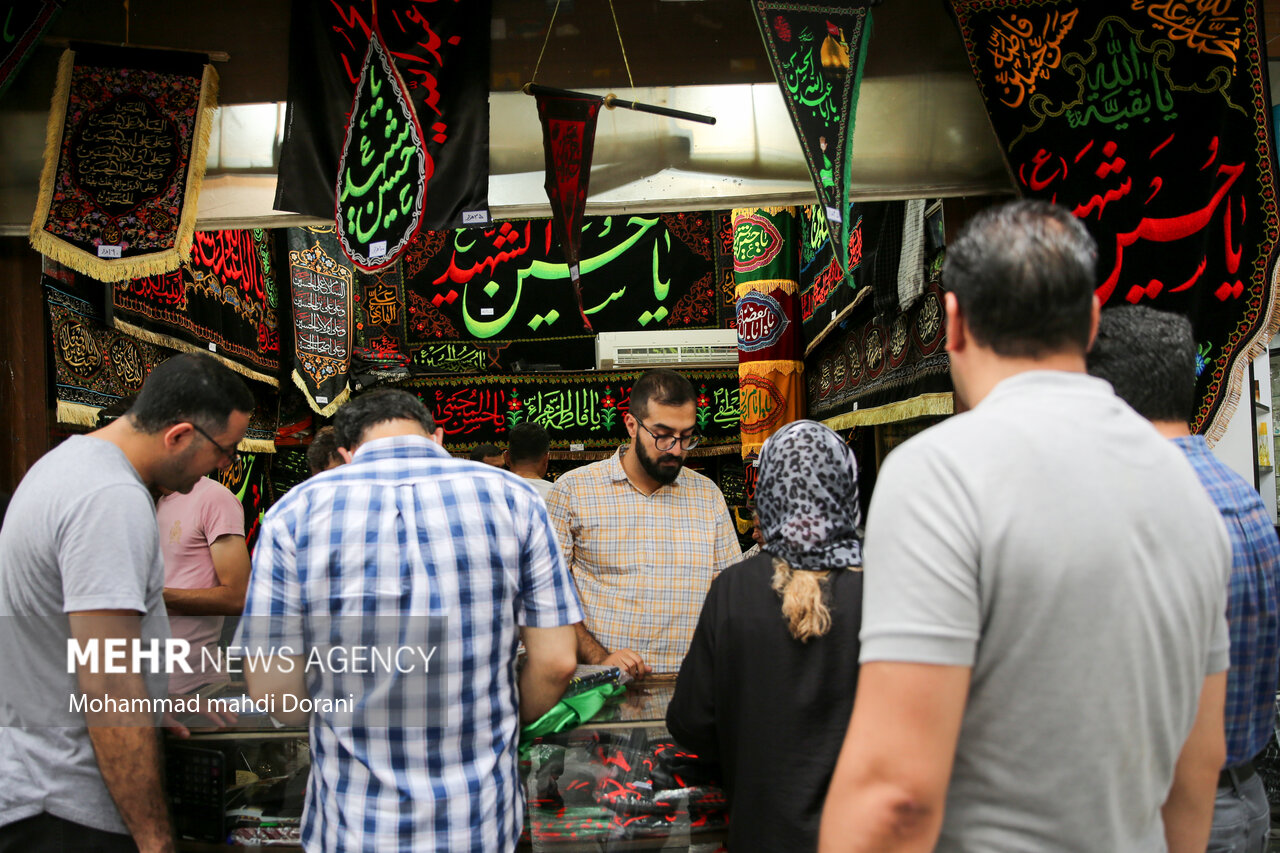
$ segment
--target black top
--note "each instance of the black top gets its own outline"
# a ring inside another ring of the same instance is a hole
[[[680,670],[666,720],[670,732],[683,747],[720,762],[730,806],[729,850],[815,851],[823,801],[850,720],[857,678],[863,578],[860,571],[840,570],[827,575],[827,602],[833,622],[827,635],[803,643],[791,637],[781,610],[781,597],[771,589],[772,559],[766,551],[723,571],[711,584],[689,651]]]

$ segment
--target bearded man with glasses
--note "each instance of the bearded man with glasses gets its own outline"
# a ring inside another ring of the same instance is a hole
[[[620,667],[639,680],[651,672],[676,673],[688,648],[711,579],[723,568],[740,560],[742,555],[723,495],[711,480],[683,466],[688,452],[697,446],[695,393],[687,378],[671,370],[657,369],[646,372],[631,389],[629,410],[622,418],[632,440],[607,459],[569,471],[556,481],[545,500],[585,610],[585,622],[577,624],[579,661]]]

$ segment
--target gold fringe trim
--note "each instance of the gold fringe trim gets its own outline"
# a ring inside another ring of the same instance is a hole
[[[96,427],[99,414],[101,409],[94,406],[58,400],[56,406],[56,413],[55,418],[57,423],[88,427],[92,428]]]
[[[803,361],[795,360],[768,360],[763,361],[739,362],[738,369],[740,381],[749,375],[761,375],[768,372],[776,372],[784,375],[803,374],[805,368]]]
[[[64,51],[60,59],[46,129],[46,138],[36,207],[29,233],[29,239],[32,246],[43,254],[50,254],[42,248],[43,238],[47,236],[50,241],[65,245],[62,241],[45,234],[42,227],[50,211],[55,177],[60,156],[61,142],[65,124],[65,115],[69,99],[70,79],[74,63],[75,52],[69,49]]]
[[[952,392],[933,392],[919,395],[906,400],[854,411],[823,420],[822,423],[835,431],[859,426],[894,423],[922,417],[954,415],[954,396]]]
[[[1277,309],[1280,298],[1280,263],[1273,267],[1270,285],[1270,302],[1268,306],[1268,320],[1249,345],[1236,360],[1230,373],[1228,394],[1213,420],[1203,432],[1208,445],[1212,447],[1222,438],[1241,401],[1244,380],[1249,364],[1260,355],[1267,351],[1271,339],[1280,329],[1280,314]]]
[[[834,329],[852,313],[870,293],[872,289],[869,284],[863,286],[856,295],[852,303],[841,311],[837,315],[806,347],[804,354],[807,358],[811,353],[830,333]]]
[[[294,370],[291,374],[294,383],[298,389],[302,391],[304,397],[313,411],[325,417],[331,417],[350,397],[351,391],[349,386],[345,387],[339,395],[322,408],[312,397],[311,392],[307,387],[304,379],[298,371]]]
[[[237,445],[237,449],[242,452],[267,453],[276,453],[276,446],[274,440],[266,439],[251,439],[245,438]]]
[[[207,354],[213,357],[225,366],[242,375],[268,384],[274,388],[279,388],[279,380],[273,376],[245,366],[203,346],[147,330],[126,321],[117,319],[113,316],[111,320],[112,328],[153,344],[184,352]]]
[[[205,173],[209,143],[217,101],[219,78],[211,63],[204,66],[198,107],[181,214],[175,235],[174,248],[117,260],[98,258],[81,248],[45,231],[43,226],[49,216],[56,174],[59,161],[75,53],[67,49],[60,62],[46,133],[46,143],[37,204],[29,235],[30,243],[35,250],[70,268],[103,282],[114,282],[170,272],[190,259],[196,220],[199,194]]]
[[[799,289],[799,284],[796,280],[784,279],[761,280],[735,283],[735,299],[740,299],[751,291],[766,294],[773,290],[779,290],[788,294],[796,294]]]

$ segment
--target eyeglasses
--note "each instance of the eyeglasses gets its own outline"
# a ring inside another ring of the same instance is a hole
[[[189,424],[227,458],[232,465],[241,459],[241,453],[235,448],[227,448],[219,443],[203,429],[195,423]]]
[[[685,450],[691,450],[697,447],[702,437],[696,433],[687,436],[665,435],[658,435],[652,432],[640,419],[636,418],[637,424],[652,436],[655,447],[661,451],[668,451],[674,448],[678,442]]]

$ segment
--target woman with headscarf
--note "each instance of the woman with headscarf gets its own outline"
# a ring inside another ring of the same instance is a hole
[[[756,506],[765,544],[761,553],[723,571],[711,585],[666,718],[671,735],[685,748],[719,762],[730,807],[729,850],[815,850],[824,797],[850,718],[857,679],[862,590],[860,526],[856,460],[834,431],[811,420],[789,423],[766,442],[760,454]]]

